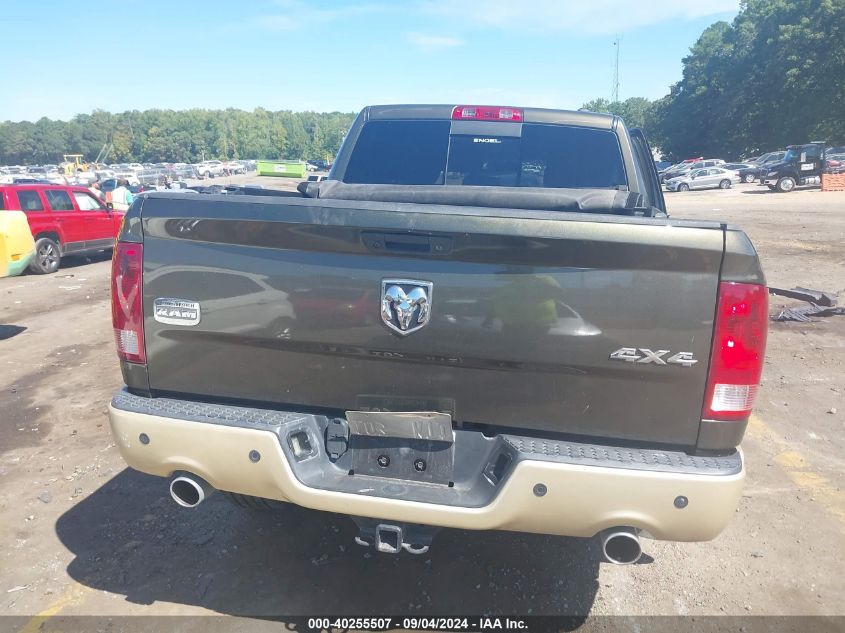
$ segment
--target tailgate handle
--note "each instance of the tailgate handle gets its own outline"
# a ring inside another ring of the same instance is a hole
[[[362,240],[367,249],[374,252],[386,252],[400,254],[425,255],[445,255],[450,253],[452,249],[452,238],[408,233],[391,233],[363,232]]]

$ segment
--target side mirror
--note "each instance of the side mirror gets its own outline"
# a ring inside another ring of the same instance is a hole
[[[106,204],[106,208],[108,211],[112,211],[114,209],[113,204],[114,203],[108,202]]]

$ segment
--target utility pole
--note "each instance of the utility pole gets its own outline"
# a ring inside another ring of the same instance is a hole
[[[613,78],[612,92],[611,103],[618,103],[619,99],[619,64],[621,43],[622,37],[618,34],[617,34],[614,41],[615,53],[615,60]]]

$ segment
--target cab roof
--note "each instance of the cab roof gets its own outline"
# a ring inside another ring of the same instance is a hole
[[[577,111],[535,108],[524,108],[513,105],[513,109],[523,111],[522,122],[570,125],[610,130],[615,128],[620,119],[614,115],[581,110]],[[451,120],[455,108],[463,104],[397,104],[393,105],[372,105],[365,107],[362,113],[366,120],[393,120],[402,119]]]

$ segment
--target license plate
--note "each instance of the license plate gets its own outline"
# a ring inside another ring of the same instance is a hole
[[[452,423],[450,414],[435,412],[377,412],[349,411],[345,413],[351,434],[361,436],[410,439],[453,443]]]
[[[349,449],[352,454],[352,470],[354,474],[441,484],[449,484],[452,480],[454,460],[454,437],[450,415],[436,412],[371,412],[349,411],[346,418],[350,429]]]

